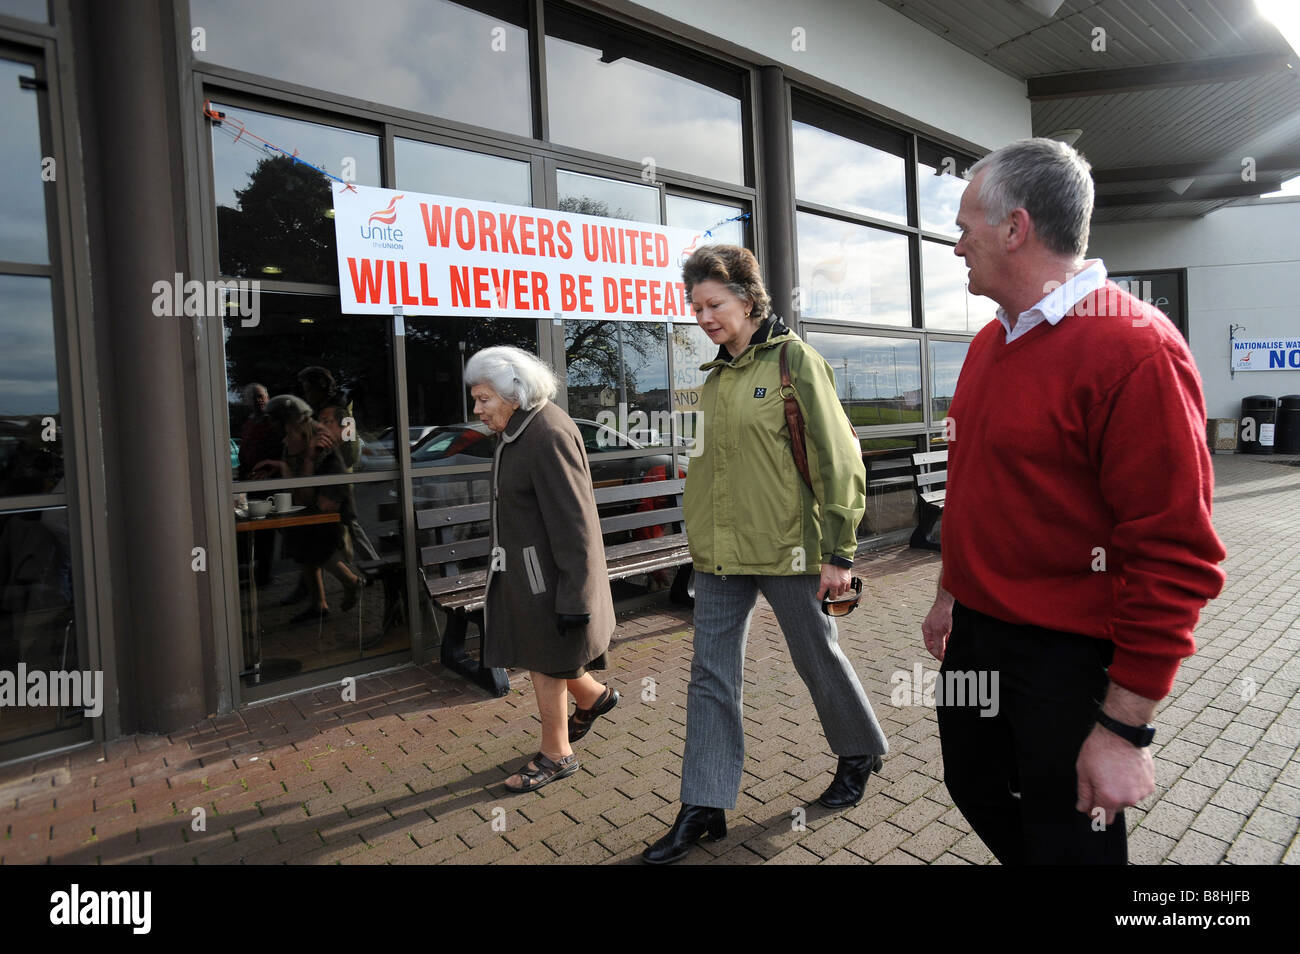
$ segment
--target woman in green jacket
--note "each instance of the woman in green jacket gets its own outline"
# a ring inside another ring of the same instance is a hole
[[[661,864],[680,860],[706,831],[716,839],[726,835],[725,809],[736,806],[744,760],[742,694],[745,642],[756,597],[761,592],[774,609],[797,672],[808,688],[838,765],[834,780],[818,801],[830,808],[850,807],[861,799],[871,770],[877,770],[888,745],[854,670],[839,647],[833,618],[822,611],[823,602],[849,594],[857,527],[865,512],[865,474],[857,439],[840,406],[829,364],[769,312],[769,301],[753,253],[737,246],[713,245],[698,249],[683,266],[683,277],[698,324],[719,348],[701,394],[701,427],[684,494],[685,519],[695,572],[694,651],[688,697],[680,813],[667,834],[642,854],[645,862]],[[808,483],[796,466],[785,416],[780,366],[783,352],[804,423]]]

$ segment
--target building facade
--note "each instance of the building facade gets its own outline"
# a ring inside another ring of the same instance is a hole
[[[441,626],[421,595],[414,507],[482,501],[490,462],[473,430],[461,370],[474,350],[508,342],[538,353],[560,376],[560,403],[591,432],[596,479],[625,480],[687,464],[676,433],[713,348],[691,323],[366,316],[340,312],[330,180],[689,227],[756,251],[775,305],[834,366],[841,399],[860,436],[871,484],[862,538],[889,539],[914,524],[907,455],[936,443],[966,347],[993,307],[966,294],[963,265],[952,254],[962,171],[987,150],[1030,133],[1024,86],[880,5],[748,3],[378,0],[361,11],[342,0],[0,1],[0,162],[10,186],[0,204],[0,669],[103,673],[102,712],[50,705],[0,707],[0,761],[136,731],[163,732],[270,697],[431,658]],[[294,395],[347,423],[346,467],[304,474],[261,408],[278,395]],[[286,492],[334,500],[337,524],[254,524],[246,502]],[[637,416],[644,426],[610,448],[594,422]]]

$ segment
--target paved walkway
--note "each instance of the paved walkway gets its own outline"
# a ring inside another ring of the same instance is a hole
[[[538,793],[511,797],[499,784],[536,748],[539,726],[527,678],[516,672],[509,697],[491,700],[435,667],[411,668],[359,681],[354,704],[331,688],[249,708],[164,737],[139,736],[0,768],[0,863],[585,863],[630,861],[674,819],[677,803],[691,637],[689,613],[659,608],[621,620],[610,677],[625,699],[580,745],[581,772]],[[1300,469],[1261,458],[1217,457],[1216,523],[1229,551],[1227,587],[1201,618],[1198,654],[1185,664],[1158,717],[1157,793],[1130,816],[1130,854],[1136,863],[1300,863],[1300,657]],[[947,796],[933,707],[891,705],[891,675],[933,663],[920,646],[919,623],[931,600],[939,563],[936,554],[897,549],[864,556],[856,569],[868,584],[863,607],[841,626],[841,636],[891,740],[891,752],[861,805],[840,815],[807,805],[828,783],[834,763],[767,605],[761,602],[751,630],[746,689],[747,760],[743,791],[726,840],[693,853],[693,863],[987,863],[992,859]]]

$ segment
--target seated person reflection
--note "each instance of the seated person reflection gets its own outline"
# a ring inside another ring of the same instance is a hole
[[[281,602],[288,605],[311,595],[314,604],[291,618],[291,622],[298,623],[326,617],[330,614],[322,570],[328,570],[343,586],[345,593],[341,608],[345,613],[355,606],[363,582],[350,565],[350,536],[346,529],[355,519],[355,506],[351,486],[301,487],[293,491],[294,503],[315,508],[318,512],[339,514],[339,522],[298,527],[284,530],[284,552],[304,567],[298,588]],[[338,442],[328,427],[314,420],[306,403],[290,394],[275,397],[268,405],[268,413],[281,422],[284,435],[283,459],[262,461],[253,469],[254,479],[322,476],[347,473],[347,469],[338,451]]]

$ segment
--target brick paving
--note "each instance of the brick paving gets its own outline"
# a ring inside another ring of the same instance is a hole
[[[355,704],[331,687],[247,708],[162,737],[141,735],[0,767],[0,863],[306,864],[595,863],[631,861],[672,822],[677,806],[691,640],[691,615],[664,603],[621,618],[609,676],[625,700],[580,743],[580,773],[531,795],[509,796],[500,784],[537,746],[539,726],[526,674],[512,673],[510,695],[493,700],[436,667],[412,667],[358,681]],[[1197,654],[1185,663],[1157,718],[1156,794],[1128,815],[1134,863],[1300,864],[1300,469],[1265,458],[1218,456],[1215,520],[1228,551],[1226,590],[1202,613]],[[919,623],[931,601],[939,564],[936,554],[897,548],[860,556],[856,572],[867,582],[864,606],[841,625],[841,636],[891,740],[891,751],[862,804],[838,814],[808,804],[828,782],[833,765],[807,694],[795,674],[770,609],[761,601],[751,629],[746,676],[747,757],[742,792],[725,841],[704,844],[684,863],[755,864],[881,863],[988,864],[992,857],[955,809],[945,787],[933,707],[891,705],[891,675],[934,663],[920,646]]]

